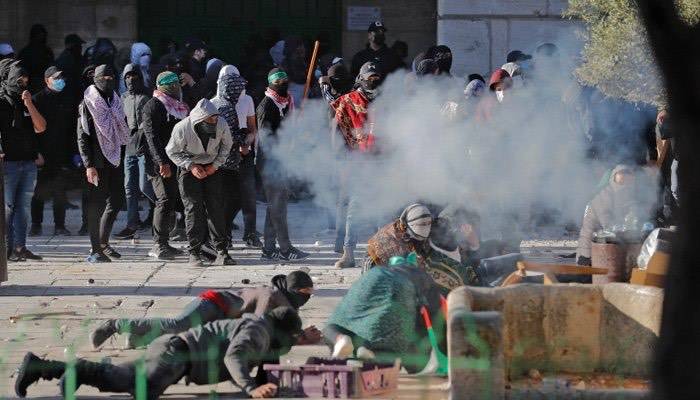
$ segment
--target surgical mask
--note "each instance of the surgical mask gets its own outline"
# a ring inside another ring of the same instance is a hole
[[[151,56],[148,54],[143,54],[139,59],[139,65],[142,66],[149,66],[151,62]]]
[[[499,103],[502,103],[504,100],[504,91],[502,90],[497,90],[496,93],[496,97]]]
[[[65,88],[66,84],[65,80],[63,79],[54,79],[51,86],[51,89],[57,92],[60,92]]]

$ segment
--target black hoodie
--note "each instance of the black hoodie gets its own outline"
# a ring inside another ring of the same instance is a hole
[[[22,76],[27,76],[27,71],[16,65],[11,68],[7,79],[2,86],[2,93],[0,96],[0,134],[5,161],[32,161],[36,159],[38,147],[38,137],[34,130],[31,118],[21,99],[22,88],[17,85],[17,80]]]
[[[127,91],[122,94],[123,107],[130,130],[130,134],[129,141],[126,146],[126,155],[140,155],[144,154],[145,148],[145,142],[143,138],[143,110],[145,105],[152,98],[146,92],[141,75],[140,69],[132,64],[127,64],[123,71],[122,78],[125,82],[127,73],[136,73],[141,77],[133,88],[127,87]]]

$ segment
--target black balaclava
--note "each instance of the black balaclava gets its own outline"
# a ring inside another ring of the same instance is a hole
[[[452,54],[451,49],[447,46],[443,45],[439,45],[430,48],[427,55],[427,58],[431,58],[435,60],[439,68],[441,73],[445,73],[449,74],[451,69],[452,63]]]
[[[302,271],[294,271],[287,275],[277,275],[272,278],[272,284],[284,294],[292,306],[296,309],[298,309],[306,303],[310,299],[311,295],[298,292],[301,289],[313,287],[313,282],[310,276],[306,273]]]
[[[370,101],[375,99],[379,93],[379,86],[381,82],[381,76],[382,76],[377,65],[369,60],[362,66],[356,80],[357,84],[359,84],[359,89]],[[380,80],[370,80],[370,76],[379,76]]]
[[[81,86],[83,90],[87,89],[88,87],[94,83],[94,73],[97,66],[93,64],[86,66],[83,70],[81,76]]]
[[[330,84],[334,91],[340,95],[348,94],[352,89],[354,83],[352,78],[349,72],[346,67],[342,64],[337,64],[332,66],[328,70],[328,75],[330,82]]]
[[[128,93],[133,95],[134,94],[138,94],[143,93],[144,89],[144,85],[141,73],[138,69],[134,69],[126,74],[124,81]]]
[[[107,99],[111,99],[113,95],[116,85],[115,74],[111,67],[103,64],[95,68],[94,82],[95,86],[103,97]],[[109,80],[104,78],[107,76],[110,76],[114,79]]]
[[[296,338],[302,331],[302,322],[296,311],[290,307],[278,307],[266,313],[265,318],[270,324],[272,328],[270,346],[270,351],[266,358],[270,359],[274,359],[289,352],[291,348],[296,342]]]
[[[269,83],[268,86],[272,89],[279,95],[285,98],[288,94],[288,89],[289,85],[288,80],[286,83],[278,84]],[[269,76],[275,73],[283,70],[279,68],[274,68],[268,73],[268,77]]]

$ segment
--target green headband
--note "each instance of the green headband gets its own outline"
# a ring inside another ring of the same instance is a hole
[[[171,85],[175,83],[179,83],[179,79],[178,75],[172,72],[164,72],[159,75],[157,81],[157,86],[166,86]]]
[[[278,71],[268,76],[268,83],[270,84],[277,80],[279,80],[284,79],[288,77],[287,73],[283,71]]]

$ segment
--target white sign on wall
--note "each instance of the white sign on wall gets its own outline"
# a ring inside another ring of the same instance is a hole
[[[366,31],[370,24],[381,19],[381,7],[351,6],[347,7],[347,30],[354,31]]]

